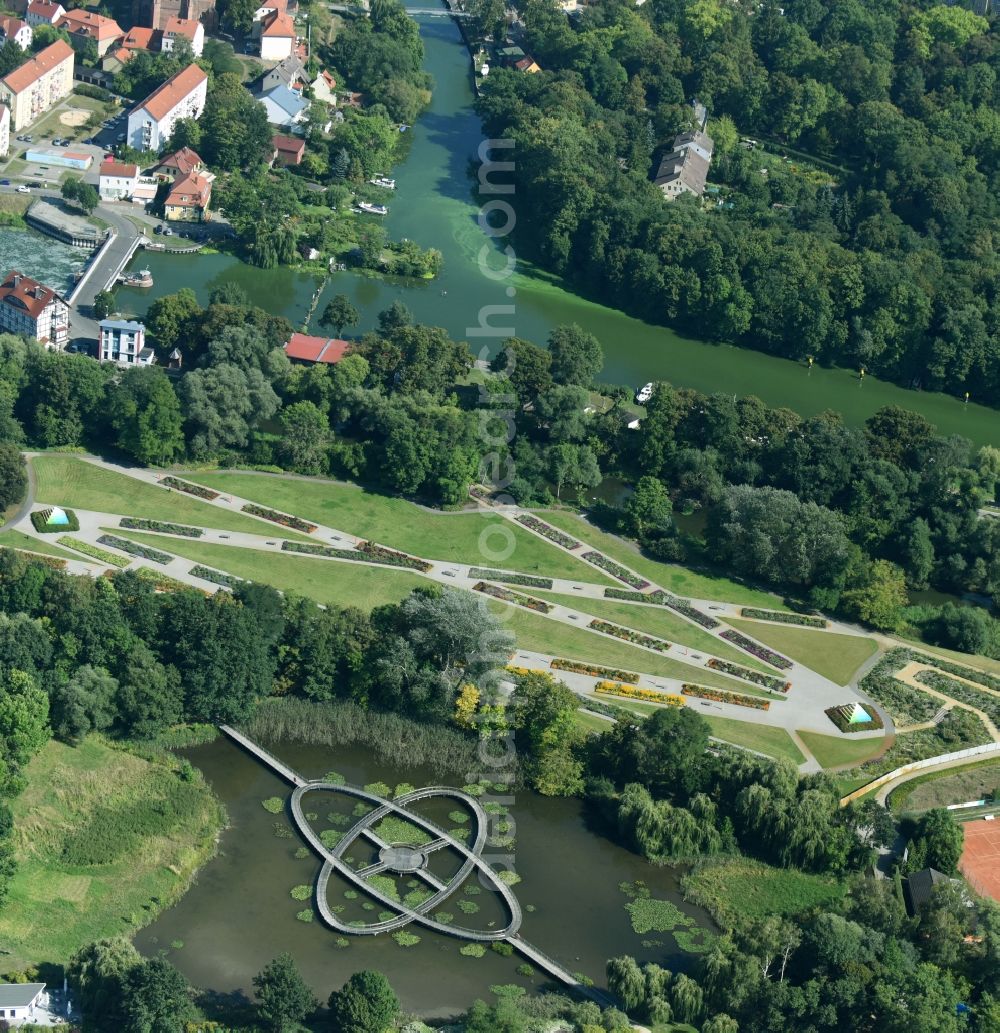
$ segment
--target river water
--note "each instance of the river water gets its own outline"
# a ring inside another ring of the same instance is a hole
[[[89,253],[61,243],[34,230],[22,230],[0,226],[0,276],[15,269],[57,291],[67,291],[72,286],[76,274],[84,268]]]
[[[911,392],[868,376],[862,384],[854,371],[816,369],[749,350],[692,340],[583,299],[521,264],[518,273],[503,283],[491,280],[479,269],[479,252],[508,242],[491,242],[481,231],[468,168],[484,139],[473,105],[469,56],[452,19],[418,17],[426,50],[425,67],[436,80],[431,106],[413,128],[408,157],[392,172],[398,183],[385,224],[392,238],[406,237],[443,252],[445,268],[434,282],[391,282],[350,272],[335,274],[317,308],[317,316],[334,293],[347,294],[363,314],[357,333],[374,327],[378,312],[399,298],[421,323],[444,327],[454,338],[469,340],[474,350],[498,341],[470,336],[484,306],[514,305],[513,316],[492,318],[492,326],[510,326],[516,335],[542,343],[553,326],[576,321],[601,340],[606,356],[603,380],[635,386],[656,378],[705,391],[757,395],[770,404],[808,415],[835,408],[851,423],[860,423],[883,405],[895,404],[921,411],[944,433],[962,433],[978,444],[1000,442],[1000,412],[939,394]],[[286,270],[255,270],[226,255],[191,257],[144,252],[133,263],[151,268],[156,286],[145,292],[124,289],[119,295],[129,315],[142,315],[153,298],[187,285],[194,288],[203,302],[214,284],[234,279],[248,289],[254,302],[300,325],[318,281],[314,275]],[[493,254],[492,265],[503,265],[499,255]],[[516,196],[508,199],[516,211]]]
[[[303,923],[295,914],[312,904],[291,899],[290,891],[294,885],[313,884],[319,866],[314,856],[295,858],[301,840],[275,836],[274,824],[290,827],[288,816],[268,813],[260,803],[269,796],[288,796],[288,787],[263,766],[223,737],[214,743],[184,752],[205,774],[228,811],[232,825],[222,834],[219,855],[200,872],[196,883],[182,900],[135,937],[138,948],[149,956],[161,951],[196,985],[227,993],[250,989],[252,977],[278,953],[289,950],[314,992],[323,1000],[357,970],[370,967],[386,973],[406,1009],[428,1016],[448,1016],[467,1007],[477,997],[488,999],[490,985],[517,983],[537,989],[549,985],[544,976],[522,977],[515,970],[524,958],[500,956],[489,949],[482,959],[459,955],[462,940],[409,926],[422,940],[414,947],[400,947],[388,936],[351,937],[349,947],[337,947],[337,935],[319,922]],[[513,888],[525,912],[520,934],[573,972],[583,972],[603,986],[605,959],[625,953],[677,970],[690,967],[692,956],[681,953],[670,933],[654,932],[641,936],[632,930],[619,884],[643,879],[655,898],[668,899],[705,928],[713,927],[706,913],[681,901],[673,871],[654,867],[587,828],[579,801],[550,799],[519,789],[509,810],[515,823],[514,868],[523,880]],[[392,767],[375,763],[366,750],[356,747],[325,747],[280,743],[270,749],[306,777],[319,778],[332,768],[359,786],[379,779],[393,786],[405,781],[418,786],[441,784],[441,775],[415,767]],[[463,917],[453,900],[441,907],[471,926],[479,919]]]

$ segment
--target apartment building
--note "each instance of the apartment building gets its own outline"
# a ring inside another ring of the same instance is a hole
[[[11,112],[12,129],[16,132],[28,125],[62,99],[70,94],[73,86],[74,52],[71,46],[63,40],[58,40],[0,80],[0,102],[7,105]]]
[[[0,331],[34,338],[52,350],[62,350],[67,342],[69,330],[69,308],[65,300],[58,293],[17,271],[11,271],[0,286]]]
[[[138,151],[159,151],[171,137],[174,125],[179,119],[200,117],[205,105],[207,89],[207,75],[197,64],[193,63],[169,79],[128,114],[127,144]]]

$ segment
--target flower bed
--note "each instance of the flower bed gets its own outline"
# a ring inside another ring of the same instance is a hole
[[[489,489],[481,485],[474,484],[469,486],[468,494],[478,501],[488,504],[493,504],[494,493]]]
[[[647,594],[632,590],[613,588],[604,588],[604,595],[605,598],[634,602],[651,603],[658,601],[653,598],[658,593],[651,593]]]
[[[111,553],[88,542],[67,536],[57,539],[58,544],[65,546],[102,563],[109,564],[119,568],[125,568],[131,561],[127,558]]]
[[[869,731],[883,728],[883,723],[878,713],[868,704],[861,703],[860,705],[871,720],[860,724],[850,724],[849,719],[843,712],[842,707],[833,707],[826,709],[825,713],[842,733],[849,734]]]
[[[188,572],[193,576],[230,589],[237,587],[244,580],[235,576],[200,565],[196,565]]]
[[[144,580],[152,582],[159,591],[200,591],[185,583],[170,577],[157,570],[147,567],[139,567],[136,571],[137,576]]]
[[[283,540],[281,547],[283,551],[360,562],[369,562],[389,566],[410,568],[425,572],[431,569],[431,565],[400,553],[364,542],[360,543],[357,549],[343,549],[324,545]]]
[[[547,672],[509,664],[505,666],[505,670],[518,676],[539,675],[551,679],[553,676]]]
[[[97,539],[100,544],[112,547],[138,557],[162,564],[168,563],[174,558],[170,555],[137,543],[108,534],[104,534]]]
[[[501,600],[542,613],[547,613],[552,610],[552,606],[540,600],[519,594],[504,588],[481,581],[474,585],[474,590]]]
[[[519,514],[516,519],[525,526],[553,542],[569,550],[574,550],[581,547],[581,543],[570,536],[530,514]]]
[[[40,533],[61,533],[79,531],[79,522],[74,511],[67,509],[62,510],[66,517],[67,523],[53,524],[46,523],[53,512],[53,507],[48,507],[44,509],[32,512],[30,516],[33,527]]]
[[[510,573],[484,568],[473,567],[469,569],[469,578],[480,578],[528,587],[551,590],[554,584],[551,579],[521,574]]]
[[[740,609],[741,616],[745,618],[813,628],[827,628],[829,623],[826,619],[807,615],[746,607]]]
[[[241,507],[241,511],[273,522],[300,532],[312,533],[317,530],[317,525],[312,524],[300,518],[252,503],[246,503]]]
[[[590,664],[567,659],[556,658],[551,661],[550,666],[554,669],[577,673],[613,681],[627,682],[633,684],[637,684],[640,676],[634,673]]]
[[[782,670],[790,669],[793,665],[791,661],[764,646],[758,644],[734,630],[728,629],[721,633],[720,637],[769,664]]]
[[[935,670],[922,670],[913,675],[917,681],[983,712],[996,724],[1000,725],[1000,698],[939,671]]]
[[[357,549],[370,558],[385,565],[403,567],[427,573],[433,568],[430,563],[396,550],[378,544],[371,541],[357,543]]]
[[[709,630],[713,630],[719,626],[720,622],[709,615],[704,613],[685,601],[672,596],[668,596],[663,600],[663,604]]]
[[[201,528],[155,520],[126,517],[122,517],[118,525],[123,529],[144,530],[192,538],[197,538],[202,536],[204,532]]]
[[[682,693],[687,696],[702,698],[708,700],[767,711],[770,707],[770,701],[756,697],[746,696],[718,689],[688,683],[684,683],[682,687]]]
[[[649,587],[650,582],[636,575],[611,559],[596,551],[588,551],[581,556],[586,560],[637,590]]]
[[[713,669],[754,683],[777,692],[788,692],[791,688],[791,683],[775,676],[753,670],[737,664],[715,658],[710,658],[707,665]]]
[[[218,498],[220,493],[206,487],[188,482],[172,476],[166,476],[160,479],[159,483],[164,486],[210,501]]]
[[[611,695],[629,699],[678,707],[685,705],[685,701],[681,695],[660,692],[655,690],[628,685],[613,681],[600,681],[595,687],[595,692],[600,694]]]
[[[282,550],[310,555],[359,560],[364,559],[355,549],[348,550],[317,544],[302,542],[283,540],[281,546]]]
[[[662,652],[670,650],[671,643],[606,621],[594,618],[589,624],[590,628],[626,641]]]
[[[15,551],[27,552],[32,562],[40,563],[54,569],[63,570],[67,568],[67,560],[43,554],[30,552],[30,550],[19,550]]]

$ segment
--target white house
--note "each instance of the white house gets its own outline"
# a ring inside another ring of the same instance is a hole
[[[260,55],[263,60],[283,60],[292,54],[296,38],[296,33],[292,17],[281,11],[272,11],[256,24],[259,31],[260,43]]]
[[[12,16],[2,16],[0,20],[0,46],[10,41],[18,43],[22,50],[26,50],[31,46],[33,38],[33,30],[27,22]]]
[[[50,349],[63,350],[67,342],[69,326],[69,309],[65,300],[60,294],[15,270],[8,273],[0,287],[0,330],[19,335],[33,337]]]
[[[166,144],[172,134],[174,125],[179,119],[200,117],[205,105],[207,89],[207,75],[197,64],[193,63],[169,79],[128,114],[127,144],[136,150],[157,152]]]
[[[6,157],[9,151],[10,135],[10,109],[5,105],[0,105],[0,157]]]
[[[204,46],[205,34],[204,27],[200,21],[193,19],[174,17],[169,17],[165,23],[162,32],[160,48],[162,52],[169,52],[173,50],[175,41],[181,38],[188,40],[196,57],[201,56]]]
[[[60,4],[51,0],[31,0],[26,10],[25,19],[29,25],[34,26],[41,24],[53,25],[66,14],[65,8]]]
[[[274,126],[291,128],[300,124],[306,120],[308,109],[308,102],[299,94],[284,86],[277,86],[256,98],[264,105],[268,123]]]
[[[23,984],[0,984],[0,1021],[4,1020],[14,1026],[36,1019],[44,1019],[48,1017],[41,1012],[46,1011],[47,999],[44,983],[25,983]]]
[[[137,321],[105,319],[99,323],[100,332],[99,357],[101,361],[112,361],[124,365],[152,365],[155,361],[153,350],[145,346],[145,328],[143,323]]]
[[[116,200],[128,198],[133,195],[138,178],[139,170],[138,165],[122,163],[111,159],[105,159],[100,166],[99,193],[102,200]]]

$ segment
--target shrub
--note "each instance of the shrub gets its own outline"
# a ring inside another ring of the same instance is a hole
[[[295,516],[287,514],[253,503],[247,503],[240,507],[242,511],[301,532],[312,533],[317,529],[317,525],[312,524]]]
[[[73,538],[69,536],[63,536],[57,539],[58,544],[62,545],[98,561],[121,569],[127,566],[131,561],[130,559],[111,553],[83,540]]]
[[[134,571],[139,578],[152,582],[157,590],[174,592],[179,591],[201,591],[175,578],[170,577],[162,572],[142,565]]]
[[[771,701],[755,697],[742,695],[719,689],[686,683],[681,686],[684,695],[761,710],[769,710]]]
[[[614,588],[604,588],[604,594],[605,598],[645,603],[652,603],[659,602],[653,597],[658,593],[652,593],[646,594],[638,591]]]
[[[201,528],[155,520],[139,518],[123,517],[118,524],[121,528],[137,530],[144,530],[193,538],[201,537],[204,533]]]
[[[595,687],[595,692],[619,697],[675,706],[683,706],[685,702],[681,696],[635,686],[625,685],[617,682],[607,681],[599,681]]]
[[[785,692],[790,691],[791,683],[780,678],[733,663],[715,658],[710,658],[707,665],[713,669],[762,686],[774,691]]]
[[[742,617],[746,618],[814,628],[828,628],[828,621],[822,618],[807,615],[747,607],[743,607],[740,611]]]
[[[474,586],[474,590],[491,596],[500,600],[524,607],[540,613],[547,613],[552,610],[552,606],[542,601],[504,588],[480,581]]]
[[[676,597],[670,596],[664,593],[663,604],[679,613],[710,631],[720,626],[720,622],[711,616],[702,612],[689,603]]]
[[[193,576],[230,589],[233,589],[242,582],[241,578],[198,564],[191,568],[189,573]]]
[[[593,629],[629,642],[662,652],[668,651],[672,646],[669,642],[623,627],[595,618],[589,623],[589,627]]]
[[[582,554],[582,558],[629,585],[634,589],[639,590],[649,587],[650,583],[609,558],[598,552],[592,550]]]
[[[554,669],[567,671],[610,680],[638,684],[639,675],[631,672],[560,658],[554,658],[549,665]]]
[[[726,629],[719,636],[761,660],[782,670],[790,669],[793,665],[791,661],[767,647],[758,644],[733,629]]]
[[[276,814],[281,813],[284,809],[284,801],[278,797],[271,797],[262,801],[262,805],[269,813]]]
[[[323,545],[282,540],[282,550],[304,554],[358,562],[367,562],[396,567],[401,567],[426,572],[432,569],[430,564],[424,561],[369,542],[360,542],[357,549],[342,549]]]
[[[553,542],[569,550],[574,550],[581,547],[581,543],[570,536],[530,514],[519,514],[516,519],[525,526]]]
[[[163,486],[170,488],[207,500],[213,500],[219,497],[220,493],[208,488],[182,480],[173,476],[166,476],[160,479],[159,483]]]
[[[420,942],[420,936],[404,930],[398,930],[392,934],[392,938],[400,947],[410,947],[414,946]]]
[[[47,507],[41,510],[33,511],[30,515],[31,522],[36,531],[40,533],[57,533],[74,532],[79,530],[79,522],[74,511],[67,509],[63,509],[67,519],[67,523],[52,525],[46,523],[53,511],[53,507]]]
[[[484,568],[472,567],[469,571],[469,578],[481,578],[528,587],[551,590],[554,586],[551,579],[522,574],[510,573]]]
[[[424,572],[429,572],[433,568],[430,563],[402,552],[394,550],[370,541],[358,543],[357,549],[378,562],[393,566],[404,567]]]
[[[486,947],[479,943],[469,943],[459,948],[459,953],[464,956],[468,957],[481,958],[485,956],[486,952]]]
[[[309,899],[311,895],[311,890],[309,886],[304,884],[300,884],[292,888],[290,894],[293,899],[300,901],[304,901]]]
[[[98,538],[98,542],[138,557],[162,564],[167,564],[173,559],[171,555],[132,541],[108,534],[103,534]]]

